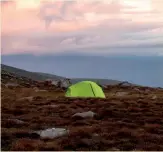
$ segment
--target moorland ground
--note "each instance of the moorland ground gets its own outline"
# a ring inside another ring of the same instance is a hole
[[[133,87],[113,87],[105,89],[106,99],[84,98],[68,98],[64,97],[64,91],[57,90],[39,91],[36,92],[32,87],[9,88],[5,87],[1,87],[1,150],[15,150],[19,151],[28,150],[39,150],[43,151],[56,150],[131,150],[163,150],[163,89],[141,88],[136,89]],[[69,134],[64,136],[52,139],[42,139],[41,137],[31,133],[33,131],[50,128],[54,127],[65,128],[69,130]],[[97,114],[92,118],[71,117],[74,114],[80,112],[85,112],[87,111],[91,111]],[[119,95],[115,92],[125,92],[126,94]],[[15,121],[19,119],[22,123]]]

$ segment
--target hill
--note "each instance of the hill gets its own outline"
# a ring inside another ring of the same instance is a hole
[[[113,80],[105,79],[100,79],[86,78],[75,78],[71,79],[72,84],[73,83],[76,83],[80,81],[85,81],[85,80],[97,82],[98,84],[105,85],[116,85],[122,82],[122,81]]]
[[[38,81],[43,81],[47,79],[54,79],[52,80],[64,79],[64,77],[60,77],[60,76],[53,75],[42,73],[32,72],[21,69],[14,67],[9,66],[7,65],[1,64],[1,69],[3,74],[3,71],[15,74],[21,76],[32,79]]]
[[[83,54],[73,54],[75,53],[70,54],[62,53],[64,54],[52,55],[43,55],[37,56],[24,54],[18,55],[2,55],[2,64],[13,66],[21,69],[25,69],[29,71],[38,72],[43,72],[70,78],[86,78],[103,79],[107,79],[123,81],[128,81],[128,82],[145,86],[158,87],[163,87],[163,57],[151,56],[121,56],[123,55],[117,56],[111,56],[104,55],[106,56]]]
[[[43,81],[47,79],[58,80],[66,79],[66,77],[57,76],[57,75],[50,74],[39,72],[32,72],[17,68],[2,64],[1,63],[2,74],[3,72],[4,71],[10,73],[11,73],[21,76],[37,81]],[[74,78],[70,79],[71,80],[69,81],[73,84],[80,81],[89,80],[97,82],[102,85],[115,85],[121,83],[121,81],[112,80],[104,79],[99,79],[83,78]]]

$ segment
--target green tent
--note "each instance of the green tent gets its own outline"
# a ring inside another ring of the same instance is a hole
[[[68,97],[92,97],[101,98],[105,98],[105,95],[101,87],[96,84],[95,82],[87,81],[81,81],[83,82],[79,82],[73,85],[68,88],[66,93],[65,96]]]

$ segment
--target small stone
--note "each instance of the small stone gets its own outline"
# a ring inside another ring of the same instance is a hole
[[[68,134],[69,132],[69,131],[63,128],[52,128],[50,129],[43,130],[41,131],[36,131],[38,132],[35,132],[39,134],[41,138],[47,138],[51,139],[63,136]]]
[[[89,118],[93,118],[95,114],[94,112],[90,111],[87,112],[77,113],[72,116],[72,117],[76,117]]]
[[[155,94],[152,98],[153,100],[157,99],[157,96]]]
[[[42,90],[37,87],[34,87],[35,92],[47,92],[47,90]]]
[[[10,88],[16,87],[20,86],[16,83],[8,83],[4,85],[6,86],[4,87]]]
[[[121,97],[129,94],[126,92],[117,92],[115,95],[119,97]]]

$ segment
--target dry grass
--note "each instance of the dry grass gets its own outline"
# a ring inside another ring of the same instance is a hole
[[[104,91],[107,97],[106,99],[93,99],[89,98],[85,99],[72,98],[65,98],[63,92],[60,91],[36,92],[31,88],[20,88],[12,89],[2,88],[1,108],[2,116],[2,132],[1,136],[2,150],[14,150],[21,151],[26,150],[30,151],[39,150],[47,151],[52,150],[116,150],[163,150],[163,91],[158,89],[143,89],[139,92],[129,88],[110,88]],[[70,134],[67,136],[49,140],[40,139],[37,135],[30,133],[34,130],[45,129],[52,127],[62,127],[70,130]],[[78,112],[90,111],[90,110],[96,113],[95,117],[91,119],[73,119],[72,115]],[[118,91],[128,92],[129,95],[118,97],[113,95]],[[7,119],[18,119],[25,122],[23,125]],[[18,100],[21,98],[30,96],[34,97],[33,100],[23,99],[25,100]],[[157,99],[151,99],[155,94]],[[51,105],[56,105],[59,107],[51,106]]]

